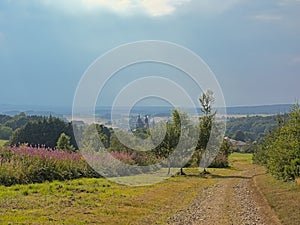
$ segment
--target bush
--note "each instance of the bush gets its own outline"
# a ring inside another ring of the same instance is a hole
[[[253,158],[254,162],[258,164],[263,165],[267,168],[270,173],[278,179],[289,180],[294,180],[299,177],[300,157],[300,109],[298,105],[295,105],[290,112],[289,117],[286,124],[278,123],[278,127],[276,128],[269,134],[264,138],[261,144],[257,146]]]
[[[284,178],[286,179],[290,179],[295,180],[295,179],[300,177],[300,158],[296,159],[291,161],[290,165],[286,165],[284,168]]]
[[[160,169],[157,165],[153,165],[159,160],[154,157],[145,153],[140,154],[132,153],[128,153],[112,152],[104,157],[100,152],[94,154],[90,153],[83,156],[78,152],[73,152],[73,153],[60,150],[55,150],[48,148],[35,148],[22,145],[18,147],[10,147],[0,148],[0,185],[10,186],[16,184],[41,183],[41,182],[59,180],[61,181],[80,178],[84,177],[89,178],[96,178],[101,176],[92,168],[96,168],[104,176],[110,177],[125,176],[150,172]],[[89,163],[91,163],[92,167],[88,164]],[[84,159],[88,159],[88,162]]]
[[[90,167],[79,153],[69,153],[64,151],[41,148],[35,148],[23,146],[19,147],[9,147],[0,149],[0,184],[8,186],[15,184],[24,184],[57,180],[66,180],[84,177],[99,177],[99,175]]]

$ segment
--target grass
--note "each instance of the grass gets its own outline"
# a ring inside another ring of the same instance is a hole
[[[190,176],[182,177],[173,177],[165,181],[158,184],[140,187],[132,187],[119,185],[102,178],[98,179],[82,179],[63,182],[54,181],[50,183],[23,185],[17,185],[9,187],[0,186],[0,224],[14,224],[18,223],[29,224],[89,224],[93,223],[98,224],[164,224],[168,217],[190,204],[193,199],[198,195],[200,191],[217,182],[216,180],[198,177],[199,169],[194,169],[186,169],[186,173]],[[233,173],[232,169],[213,169],[214,173],[219,173],[219,175]]]
[[[264,168],[260,167],[258,171],[261,174],[254,178],[256,186],[259,188],[262,193],[266,198],[271,207],[275,212],[281,221],[283,225],[291,225],[300,224],[300,186],[296,185],[295,182],[284,182],[276,179],[269,174],[266,174]]]
[[[231,165],[242,164],[252,164],[252,154],[242,153],[234,153],[229,156],[229,160]]]
[[[230,162],[232,167],[225,169],[208,169],[212,174],[205,177],[199,177],[200,172],[198,168],[193,168],[183,169],[187,176],[180,176],[174,177],[157,184],[139,187],[132,187],[117,184],[103,178],[97,179],[83,179],[61,182],[56,181],[51,183],[47,182],[41,184],[19,185],[8,187],[0,186],[0,224],[126,224],[166,224],[167,218],[175,213],[175,212],[188,206],[201,191],[218,182],[218,179],[210,179],[215,176],[226,176],[234,174],[238,169],[240,164],[246,167],[253,168],[251,154],[241,154],[235,153],[230,156]],[[256,185],[264,195],[284,225],[300,224],[300,187],[292,183],[286,183],[276,180],[271,176],[265,173],[263,167],[256,167],[258,175],[254,178]],[[134,179],[144,182],[151,179],[145,175],[138,176]]]
[[[0,140],[0,147],[4,146],[8,141],[6,140]]]

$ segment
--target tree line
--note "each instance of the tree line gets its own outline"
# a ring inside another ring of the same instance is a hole
[[[160,160],[166,160],[166,167],[170,168],[173,167],[199,166],[211,137],[212,126],[222,126],[222,122],[217,122],[215,117],[216,113],[213,109],[214,98],[212,91],[208,91],[203,93],[199,99],[202,109],[203,115],[199,117],[199,124],[195,125],[188,117],[187,113],[174,109],[172,112],[172,119],[167,122],[157,123],[152,131],[148,128],[144,127],[140,127],[134,130],[132,137],[127,131],[109,129],[102,125],[94,124],[90,125],[83,130],[80,141],[82,150],[86,152],[101,151],[101,148],[105,148],[110,152],[122,152],[128,154],[134,154],[139,158],[144,158],[137,163],[142,166],[150,165]],[[228,157],[231,152],[232,147],[229,141],[221,138],[221,144],[220,149],[215,149],[216,154],[206,155],[207,161],[214,158],[210,166],[215,167],[225,167],[229,166]],[[99,134],[94,134],[96,129]],[[181,174],[185,174],[184,173],[181,167]],[[152,149],[144,152],[145,149]],[[218,134],[219,138],[223,134]],[[204,174],[207,170],[204,168]],[[124,144],[125,143],[130,143],[130,145]],[[99,138],[102,143],[99,143]],[[187,162],[185,165],[183,162]]]
[[[143,165],[147,165],[152,164],[160,160],[166,159],[166,163],[169,168],[172,166],[181,165],[178,159],[182,160],[186,157],[191,158],[185,166],[198,166],[202,159],[211,135],[212,126],[215,122],[216,111],[213,110],[214,99],[212,91],[208,91],[200,96],[199,100],[202,107],[203,115],[199,117],[199,124],[197,128],[188,118],[187,114],[176,109],[172,111],[172,120],[166,123],[158,124],[155,129],[155,132],[151,132],[149,128],[145,127],[137,129],[133,132],[134,138],[132,141],[126,132],[112,129],[100,124],[94,124],[82,126],[72,126],[72,122],[67,122],[55,117],[26,116],[23,112],[16,117],[0,116],[0,122],[12,130],[8,144],[12,146],[17,146],[23,144],[31,146],[40,146],[65,150],[70,152],[78,150],[78,146],[74,136],[73,128],[78,129],[82,135],[81,142],[82,150],[87,151],[96,151],[104,148],[111,152],[131,154],[135,154],[136,160],[132,163]],[[210,155],[216,159],[211,164],[215,167],[224,167],[228,166],[228,156],[231,150],[231,145],[227,140],[223,140],[220,152],[216,155]],[[142,151],[136,151],[127,145],[122,143],[119,139],[120,135],[126,143],[135,142],[138,147],[140,141],[149,138],[149,147],[150,151],[144,151],[144,149],[139,149]],[[181,136],[180,158],[179,156],[170,157],[175,151],[178,145]],[[191,139],[198,131],[199,135],[196,140]],[[154,143],[159,139],[160,143]],[[193,146],[195,151],[192,154]],[[97,131],[96,135],[93,130]],[[222,125],[218,122],[218,126]],[[159,136],[163,136],[162,140]],[[158,137],[151,136],[158,135]],[[204,173],[206,172],[204,167]]]
[[[260,116],[250,116],[239,118],[233,118],[229,119],[226,125],[226,135],[231,138],[240,141],[248,142],[259,141],[267,134],[274,129],[277,125],[278,118],[279,119],[283,120],[287,119],[288,115],[289,114],[284,114],[282,115]]]
[[[255,150],[254,156],[253,158],[255,163],[265,166],[270,173],[279,179],[288,180],[293,180],[300,176],[300,109],[297,103],[291,110],[286,119],[278,118],[276,127],[264,137],[260,143]]]

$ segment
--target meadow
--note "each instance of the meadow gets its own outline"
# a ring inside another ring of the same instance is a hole
[[[0,186],[0,224],[166,224],[167,218],[173,215],[177,211],[185,208],[205,189],[219,182],[218,178],[229,176],[239,171],[240,166],[252,165],[252,154],[243,154],[235,153],[230,156],[230,163],[231,167],[224,169],[209,168],[210,175],[200,176],[200,172],[199,168],[185,168],[184,172],[188,175],[171,177],[163,182],[152,185],[137,187],[126,186],[115,183],[103,178],[83,178],[64,181],[45,181],[42,183],[12,185],[8,187],[4,186]],[[286,183],[276,180],[271,176],[265,173],[263,167],[259,167],[257,176],[254,177],[256,185],[266,197],[269,203],[281,220],[283,224],[297,224],[300,220],[300,216],[296,213],[300,211],[300,188],[293,183]],[[153,175],[138,175],[134,178],[143,182],[153,178]],[[166,168],[161,171],[166,172]]]
[[[189,176],[185,177],[175,177],[158,184],[140,187],[132,187],[119,185],[111,182],[103,178],[86,178],[62,182],[57,181],[51,182],[47,182],[40,184],[16,185],[9,187],[0,186],[0,222],[13,224],[17,223],[34,224],[89,224],[93,223],[100,224],[143,224],[148,223],[153,224],[157,222],[162,223],[170,216],[178,210],[188,205],[198,194],[198,192],[217,182],[211,179],[203,178],[196,176],[200,172],[196,169],[187,169]],[[214,172],[221,174],[230,172],[230,170],[219,169]]]
[[[266,198],[268,202],[271,207],[275,212],[283,225],[293,225],[300,224],[300,185],[296,185],[295,182],[284,182],[276,179],[271,175],[266,173],[264,168],[260,167],[260,168],[257,172],[259,173],[254,179],[255,184]]]
[[[13,185],[8,187],[0,186],[0,223],[5,224],[14,224],[18,223],[25,224],[89,224],[93,223],[98,224],[146,224],[165,223],[166,219],[177,211],[189,205],[198,194],[202,190],[218,182],[210,176],[203,177],[199,176],[200,172],[199,168],[188,168],[184,170],[187,176],[180,176],[172,177],[165,181],[157,184],[139,187],[132,187],[117,184],[103,178],[84,178],[65,181],[56,181],[31,184]],[[225,169],[209,169],[213,174],[219,176],[232,174],[237,170],[233,168]],[[153,174],[136,176],[137,180],[146,181],[153,178]],[[168,169],[161,169],[166,173]]]

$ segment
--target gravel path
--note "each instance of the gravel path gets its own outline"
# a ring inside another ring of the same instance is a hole
[[[228,177],[218,178],[219,182],[215,185],[201,192],[190,207],[180,211],[168,219],[167,223],[175,225],[221,225],[280,225],[280,223],[276,216],[267,203],[265,199],[256,187],[252,179],[255,174],[255,166],[248,168],[244,168],[244,170]]]

